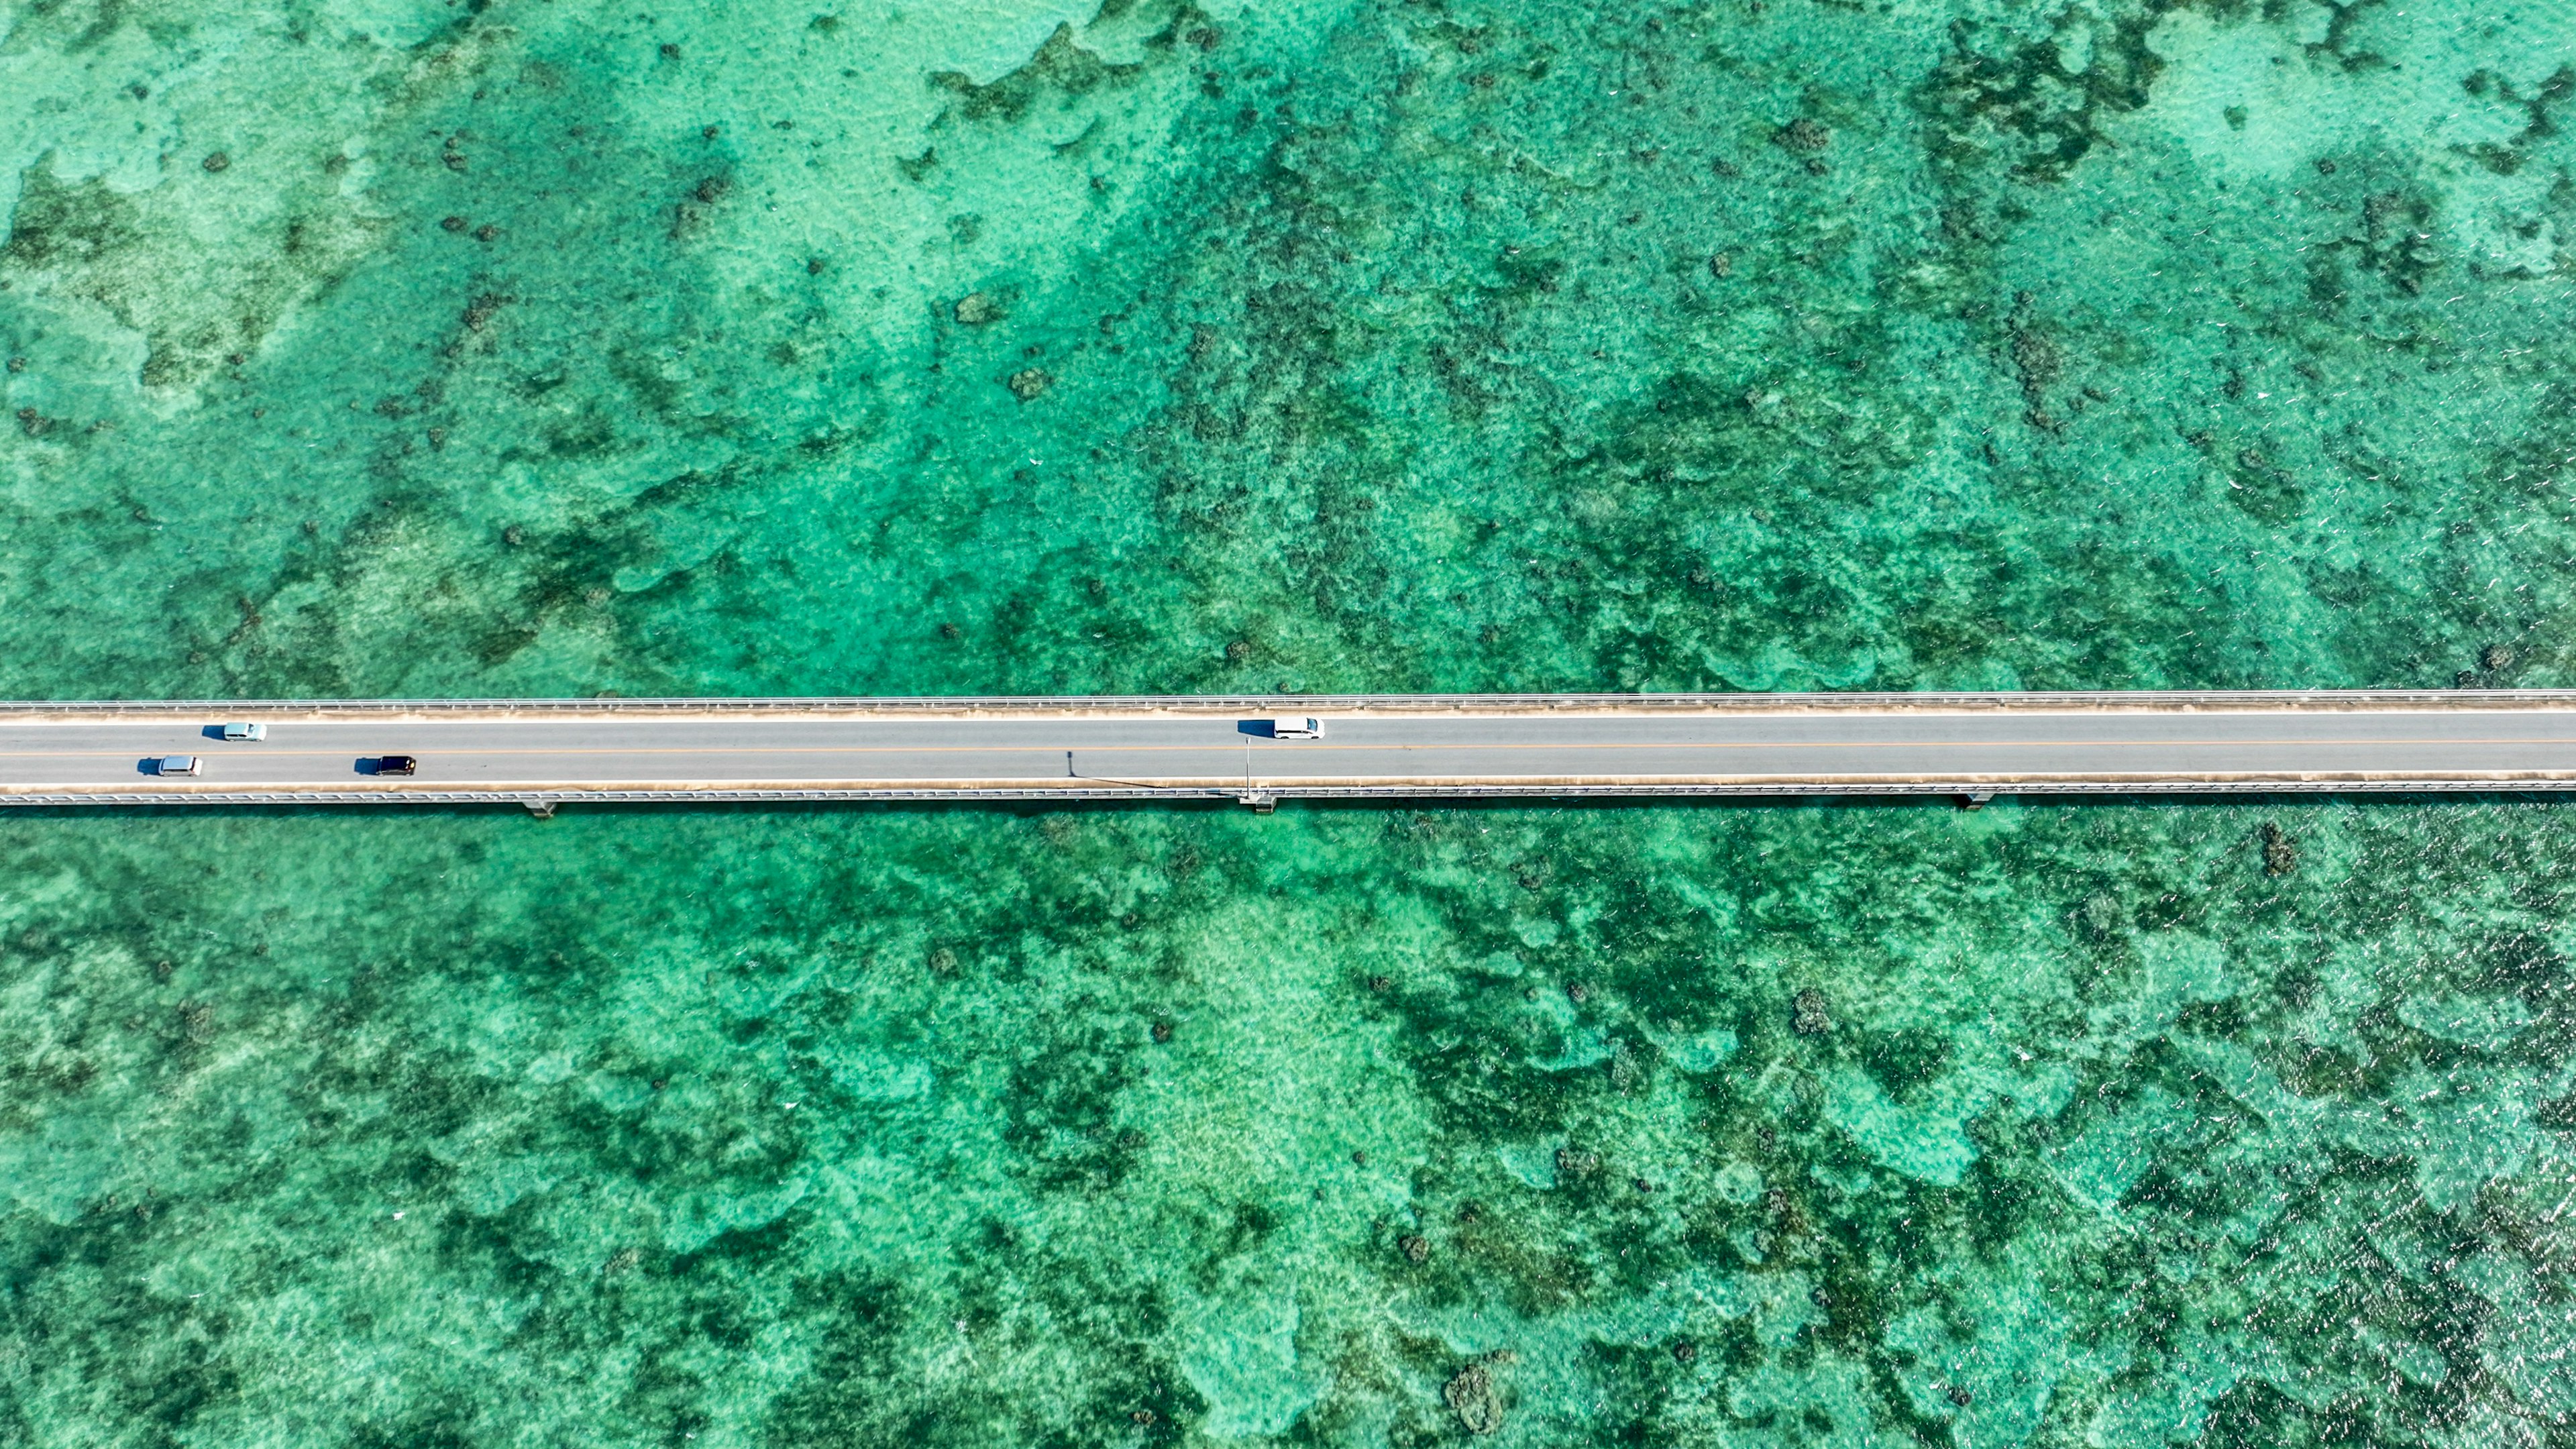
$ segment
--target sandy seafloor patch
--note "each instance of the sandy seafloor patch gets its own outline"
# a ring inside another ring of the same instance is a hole
[[[0,693],[19,697],[2576,684],[2574,7],[2535,0],[2226,3],[1162,4],[0,3]],[[2576,817],[2554,804],[2317,805],[1069,813],[11,815],[0,833],[0,1441],[38,1445],[1429,1444],[1781,1445],[2568,1445],[2576,1122],[2566,914]]]

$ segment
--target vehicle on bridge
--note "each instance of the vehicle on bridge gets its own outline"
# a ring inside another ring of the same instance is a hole
[[[414,756],[398,754],[390,754],[361,761],[361,772],[381,776],[408,776],[416,774],[418,762]]]
[[[1273,739],[1317,739],[1323,736],[1323,723],[1319,718],[1310,716],[1275,716],[1270,719],[1270,734]]]
[[[202,774],[202,761],[200,757],[185,755],[162,757],[157,763],[154,773],[161,776],[196,776]]]
[[[225,741],[246,741],[257,742],[265,739],[266,732],[264,723],[237,722],[222,724],[220,734]]]

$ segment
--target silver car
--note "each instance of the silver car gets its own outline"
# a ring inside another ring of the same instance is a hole
[[[190,755],[176,755],[161,758],[154,773],[161,776],[199,776],[202,772],[202,758]]]
[[[265,739],[266,729],[263,723],[238,722],[221,725],[221,737],[227,741],[246,741],[257,742]]]

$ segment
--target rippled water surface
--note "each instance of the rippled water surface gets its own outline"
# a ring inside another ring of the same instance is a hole
[[[135,696],[2575,684],[2576,7],[2539,0],[1762,0],[1671,7],[1521,3],[592,5],[570,0],[0,1],[0,695]],[[2576,1024],[2565,927],[2576,818],[2556,804],[2380,803],[1298,812],[13,815],[0,835],[0,1439],[34,1445],[1557,1445],[2575,1444]]]

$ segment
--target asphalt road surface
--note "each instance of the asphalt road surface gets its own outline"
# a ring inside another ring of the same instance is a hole
[[[1378,712],[1298,706],[1325,719],[1323,739],[1273,740],[1260,716],[1213,709],[1045,713],[1029,706],[985,715],[733,713],[697,714],[667,705],[625,713],[425,714],[395,706],[256,707],[195,717],[19,706],[0,716],[0,798],[28,804],[134,801],[648,798],[963,798],[1360,795],[1745,793],[1750,794],[2006,793],[2316,789],[2576,789],[2576,696],[2541,703],[2356,705],[2351,698],[2288,706],[2201,695],[2195,704],[2051,706],[1991,699],[1877,708],[1729,700],[1724,708],[1623,711],[1613,705],[1517,712]],[[266,722],[266,741],[226,742],[212,736],[227,716]],[[418,757],[414,777],[366,774],[362,760],[387,753]],[[202,757],[200,776],[165,779],[152,764],[168,754]]]

